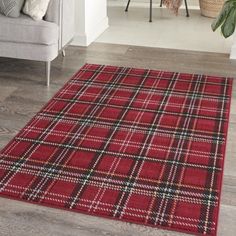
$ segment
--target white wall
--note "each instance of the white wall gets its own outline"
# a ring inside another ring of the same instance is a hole
[[[231,59],[232,59],[236,60],[236,31],[233,36],[230,37],[233,37],[233,44],[231,49],[230,58]]]
[[[71,45],[74,45],[87,46],[92,42],[103,32],[108,28],[107,5],[107,0],[76,0],[75,9],[76,24],[75,28],[76,28],[75,38]]]

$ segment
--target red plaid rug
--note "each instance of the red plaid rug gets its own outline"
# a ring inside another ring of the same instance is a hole
[[[226,78],[148,70],[86,64],[0,153],[0,195],[11,198],[75,211],[120,220],[196,234],[215,235],[216,233],[226,141],[232,85],[232,79]]]

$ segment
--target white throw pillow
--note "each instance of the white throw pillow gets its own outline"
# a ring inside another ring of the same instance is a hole
[[[26,0],[25,3],[23,10],[23,12],[27,15],[31,16],[34,20],[42,20],[45,15],[47,11],[50,0]]]

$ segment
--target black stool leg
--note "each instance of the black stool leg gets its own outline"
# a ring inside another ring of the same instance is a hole
[[[186,17],[189,17],[189,12],[188,7],[187,0],[184,0],[185,2],[186,13]]]
[[[163,0],[161,0],[160,5],[161,8],[163,5]]]
[[[149,22],[152,22],[152,0],[150,0],[150,15]]]
[[[129,7],[130,3],[131,0],[128,0],[127,6],[126,7],[125,12],[128,12]]]

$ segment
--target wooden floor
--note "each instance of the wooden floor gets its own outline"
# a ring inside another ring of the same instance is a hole
[[[214,75],[231,76],[236,77],[236,61],[230,61],[227,54],[207,53],[149,48],[103,44],[96,43],[87,48],[77,47],[70,47],[66,50],[67,55],[64,59],[61,55],[52,63],[52,83],[49,89],[44,85],[44,64],[39,62],[32,62],[21,60],[8,59],[0,58],[0,148],[7,144],[16,134],[32,117],[75,72],[86,62],[91,63],[116,65],[184,72],[199,73]],[[165,231],[147,227],[78,214],[65,211],[38,206],[16,201],[0,198],[0,236],[85,236],[100,236],[104,235],[129,236],[133,235],[148,236],[173,236],[184,235],[179,233]],[[235,235],[236,229],[236,112],[236,84],[233,90],[233,96],[228,141],[224,176],[223,193],[221,203],[219,230],[218,236],[231,236]]]

